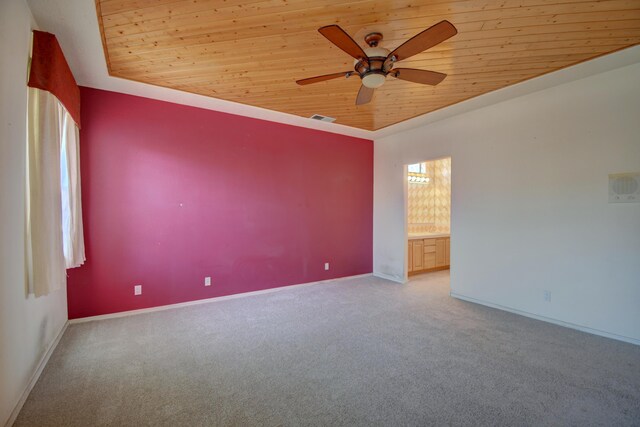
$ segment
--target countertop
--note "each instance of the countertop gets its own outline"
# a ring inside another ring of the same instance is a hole
[[[418,239],[433,238],[450,237],[450,233],[409,233],[408,235],[408,239],[411,240]]]

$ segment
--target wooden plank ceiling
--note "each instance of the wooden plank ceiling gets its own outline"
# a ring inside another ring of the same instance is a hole
[[[97,0],[96,4],[110,75],[307,117],[317,113],[337,118],[337,123],[369,130],[375,130],[528,79],[626,47],[640,43],[640,0],[581,1],[577,0],[386,0]],[[302,87],[295,84],[297,79],[353,69],[353,59],[326,40],[316,29],[324,25],[339,24],[364,48],[364,36],[374,30],[384,34],[381,46],[391,50],[422,30],[445,19],[457,26],[458,34],[444,43],[402,62],[398,66],[444,72],[449,76],[437,87],[424,86],[388,77],[369,105],[355,106],[355,98],[361,82],[357,76]]]

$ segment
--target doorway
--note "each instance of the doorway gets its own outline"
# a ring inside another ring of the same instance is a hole
[[[442,270],[450,269],[451,177],[451,157],[442,158],[405,165],[406,184],[405,199],[405,226],[407,254],[405,268],[405,279],[409,280],[411,276]]]

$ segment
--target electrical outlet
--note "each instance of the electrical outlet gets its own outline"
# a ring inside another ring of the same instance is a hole
[[[211,286],[211,277],[205,277],[204,286]]]
[[[325,271],[326,270],[329,270],[329,264],[327,261],[324,266]]]
[[[141,295],[142,293],[142,285],[134,285],[134,295]]]
[[[550,302],[551,300],[551,292],[546,290],[545,290],[543,294],[543,298],[545,302]]]

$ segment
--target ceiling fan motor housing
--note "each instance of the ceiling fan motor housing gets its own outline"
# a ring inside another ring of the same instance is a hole
[[[387,73],[393,68],[393,62],[385,66],[385,61],[390,51],[380,47],[371,47],[364,50],[369,60],[354,60],[354,66],[355,70],[360,76],[362,80],[362,84],[370,88],[377,88],[384,84]]]

